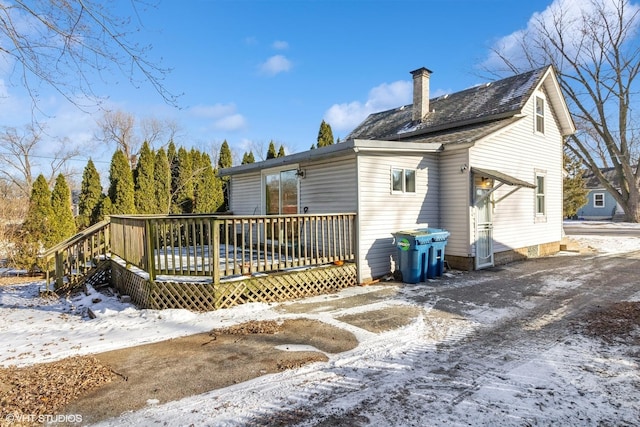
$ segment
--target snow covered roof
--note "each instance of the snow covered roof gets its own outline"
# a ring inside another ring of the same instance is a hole
[[[480,124],[498,122],[504,119],[509,119],[519,114],[530,97],[552,70],[550,66],[541,68],[493,82],[478,86],[455,93],[434,98],[429,101],[429,111],[421,121],[412,119],[413,105],[408,105],[377,113],[372,114],[348,135],[346,139],[412,140],[436,133],[440,134],[444,131],[450,134],[460,131],[465,132],[469,127],[477,129]],[[456,140],[460,138],[450,138]]]

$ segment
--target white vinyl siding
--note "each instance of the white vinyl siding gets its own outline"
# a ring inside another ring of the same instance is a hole
[[[503,132],[479,142],[470,149],[470,164],[476,167],[497,170],[535,185],[536,171],[545,171],[545,196],[546,222],[536,222],[535,189],[521,188],[495,205],[493,220],[494,251],[498,252],[540,244],[560,241],[562,230],[562,139],[557,125],[549,111],[550,105],[546,105],[545,135],[531,132],[535,125],[535,97],[531,97],[523,111],[526,116]],[[514,188],[505,184],[494,193],[494,200],[498,200]]]
[[[392,261],[395,257],[396,248],[393,242],[393,233],[404,230],[438,226],[438,200],[439,176],[436,155],[397,155],[384,153],[378,154],[363,153],[358,156],[359,206],[359,254],[360,280],[365,281],[382,276],[390,272],[393,268]],[[391,168],[397,168],[415,170],[415,194],[390,194],[391,176],[389,172]]]
[[[357,183],[355,154],[348,157],[339,157],[327,159],[317,162],[305,164],[301,163],[299,168],[305,171],[305,178],[300,180],[300,213],[314,214],[319,213],[354,213],[357,209]]]
[[[259,171],[246,174],[231,176],[230,210],[235,215],[258,215],[262,214],[262,208],[261,203],[262,197],[261,193],[262,189],[262,181],[261,174]]]
[[[469,155],[467,149],[453,151],[445,151],[440,154],[440,171],[441,171],[439,204],[441,208],[439,226],[451,233],[444,253],[467,258],[471,253],[471,242],[470,219],[471,201]]]

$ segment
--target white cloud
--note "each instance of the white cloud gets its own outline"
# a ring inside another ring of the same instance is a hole
[[[215,118],[215,119],[232,114],[236,113],[236,108],[235,104],[222,104],[218,103],[213,105],[199,105],[195,106],[190,109],[190,113],[194,116],[204,118]]]
[[[284,41],[276,40],[272,45],[272,47],[277,50],[285,50],[289,48],[289,46],[288,42]]]
[[[276,55],[269,58],[263,63],[259,67],[262,74],[273,76],[280,73],[289,71],[292,67],[292,62],[283,55]]]
[[[570,56],[580,55],[584,61],[590,61],[590,56],[584,49],[594,47],[589,45],[585,46],[583,38],[585,27],[583,16],[590,16],[596,19],[602,19],[597,16],[594,4],[590,1],[578,0],[554,0],[544,11],[533,13],[525,28],[516,31],[497,40],[494,44],[491,52],[481,66],[486,69],[497,70],[504,68],[504,63],[494,51],[499,51],[501,56],[508,58],[511,63],[522,69],[529,67],[529,62],[525,56],[522,46],[527,44],[532,53],[540,55],[539,63],[548,63],[541,51],[534,51],[531,41],[539,38],[543,27],[549,29],[553,32],[557,26],[561,25],[563,49]],[[625,7],[625,26],[630,18],[636,21],[630,26],[632,34],[640,25],[640,18],[638,14],[640,6],[629,3]],[[619,4],[618,0],[596,0],[606,11],[614,16],[618,13]],[[598,31],[596,27],[590,26],[586,31]],[[609,24],[614,25],[618,24],[615,18],[610,20]],[[599,31],[605,31],[603,26]]]
[[[236,105],[232,103],[226,104],[219,103],[212,105],[198,105],[191,108],[190,107],[189,114],[194,117],[210,120],[208,127],[217,130],[234,131],[242,129],[247,126],[247,120],[242,114],[238,113]]]
[[[411,103],[412,93],[412,82],[408,81],[397,81],[389,84],[385,83],[370,90],[367,100],[363,104],[359,101],[354,101],[349,103],[335,104],[329,108],[324,115],[324,119],[331,125],[332,129],[339,131],[350,131],[367,117],[371,113],[382,111]]]
[[[213,122],[213,128],[218,130],[233,131],[242,129],[246,127],[247,123],[245,117],[240,114],[234,114],[222,118]]]

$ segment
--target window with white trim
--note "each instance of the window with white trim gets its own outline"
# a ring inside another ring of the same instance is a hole
[[[596,208],[604,208],[605,206],[605,194],[603,193],[594,193],[593,202],[593,206]]]
[[[535,211],[537,219],[546,218],[546,178],[545,174],[537,172],[536,175],[536,190]]]
[[[268,215],[297,214],[298,210],[299,181],[297,174],[297,169],[288,169],[274,170],[263,172],[263,185],[264,213]]]
[[[416,193],[416,170],[412,169],[392,168],[391,171],[391,187],[392,193]]]
[[[545,102],[544,98],[540,96],[535,96],[535,130],[536,132],[544,134],[545,110]]]

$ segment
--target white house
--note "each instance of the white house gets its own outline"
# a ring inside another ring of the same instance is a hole
[[[551,66],[429,100],[430,71],[423,67],[412,72],[414,84],[413,104],[370,115],[341,143],[266,161],[224,169],[220,175],[230,176],[230,210],[236,215],[348,213],[356,213],[358,282],[363,283],[395,270],[396,249],[392,234],[402,230],[429,227],[450,231],[445,254],[449,267],[468,270],[484,268],[513,260],[557,252],[562,235],[562,204],[563,138],[576,130]]]

